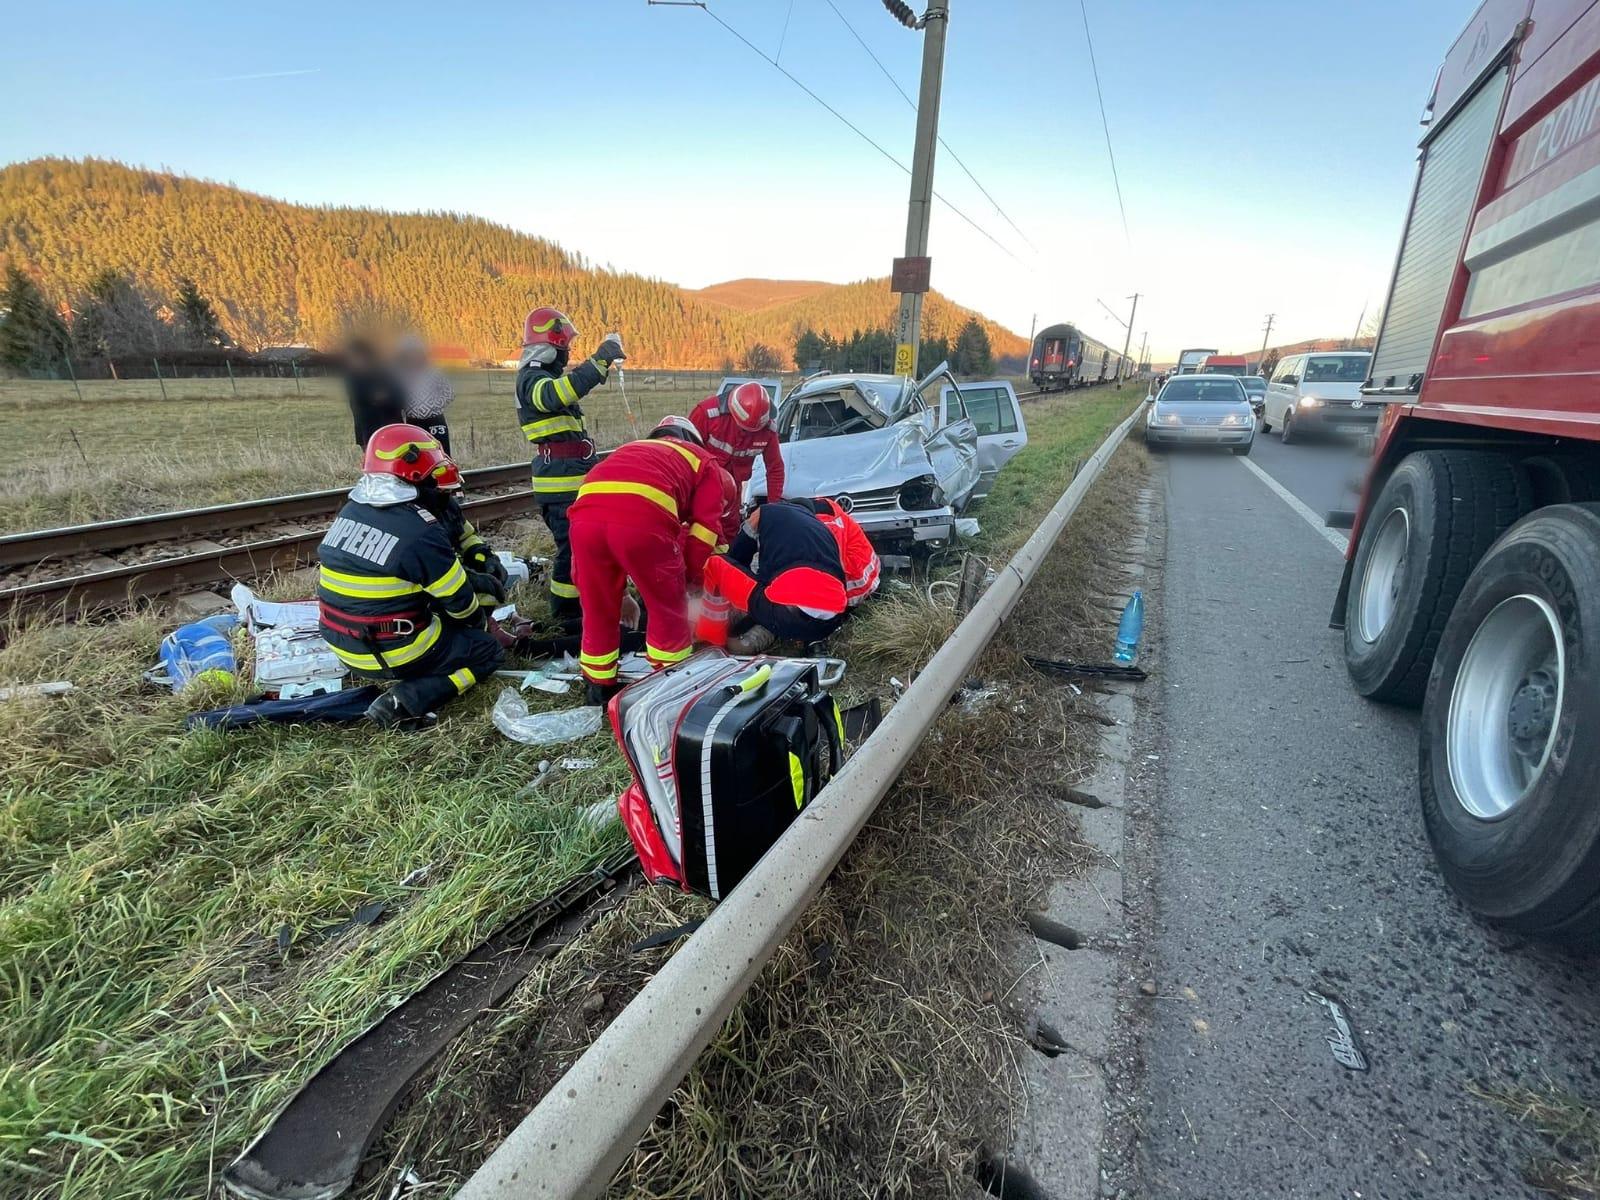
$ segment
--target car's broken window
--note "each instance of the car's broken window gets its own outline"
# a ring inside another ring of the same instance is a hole
[[[843,388],[833,391],[814,392],[793,400],[793,409],[786,424],[784,441],[804,441],[863,432],[883,427],[888,418],[854,388]]]

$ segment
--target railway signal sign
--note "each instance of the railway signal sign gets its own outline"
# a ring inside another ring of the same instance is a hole
[[[927,256],[896,257],[892,263],[891,291],[900,294],[926,294],[930,289],[931,267],[931,258]]]

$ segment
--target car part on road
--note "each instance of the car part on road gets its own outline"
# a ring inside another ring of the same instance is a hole
[[[1478,563],[1461,594],[1441,639],[1423,710],[1419,744],[1419,776],[1425,828],[1446,879],[1477,916],[1515,931],[1587,944],[1600,938],[1600,808],[1593,799],[1600,782],[1600,741],[1593,732],[1600,719],[1600,505],[1560,505],[1542,509],[1512,527]]]
[[[223,1181],[230,1192],[247,1200],[329,1200],[344,1193],[354,1181],[362,1159],[413,1078],[484,1011],[505,996],[539,962],[551,956],[611,908],[640,881],[634,854],[624,849],[586,873],[575,876],[397,1006],[331,1060],[289,1102],[268,1127],[223,1173]]]
[[[1334,1033],[1325,1035],[1326,1041],[1336,1061],[1351,1070],[1364,1072],[1369,1069],[1369,1064],[1357,1041],[1343,1006],[1340,1002],[1313,989],[1308,989],[1305,994],[1308,1000],[1319,1005],[1325,1009],[1334,1026]]]
[[[1430,450],[1409,454],[1390,475],[1366,520],[1355,557],[1346,602],[1344,643],[1347,668],[1357,691],[1371,699],[1416,706],[1425,692],[1434,650],[1468,574],[1493,541],[1530,508],[1531,494],[1525,473],[1509,457],[1495,452]]]
[[[1124,681],[1143,682],[1148,678],[1147,672],[1140,668],[1115,664],[1088,664],[1024,655],[1024,660],[1029,666],[1042,673],[1072,678],[1099,678]]]

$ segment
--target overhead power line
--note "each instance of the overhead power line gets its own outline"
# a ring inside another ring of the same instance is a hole
[[[766,53],[702,2],[697,2],[689,6],[699,8],[760,58],[781,73],[892,164],[909,176],[911,172],[907,166],[819,95],[780,63]],[[934,197],[975,231],[1020,265],[1026,266],[1013,251],[986,229],[936,190]],[[663,3],[665,0],[651,0],[652,3]]]
[[[1009,216],[966,164],[942,136],[938,138],[939,145],[943,148],[1023,242],[1037,255],[1037,248]],[[915,112],[917,105],[860,34],[844,15],[833,0],[826,0],[829,6],[862,48],[911,109]]]
[[[1086,8],[1085,0],[1079,0],[1080,7],[1102,121],[1114,185],[1125,236],[1131,242],[1112,141],[1105,109],[1102,90]]]

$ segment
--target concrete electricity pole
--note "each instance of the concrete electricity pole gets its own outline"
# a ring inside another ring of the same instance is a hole
[[[1125,345],[1122,354],[1122,373],[1118,379],[1128,377],[1127,364],[1128,351],[1131,347],[1131,334],[1137,311],[1137,305],[1141,294],[1136,293],[1130,298],[1133,303],[1132,310],[1126,325]]]
[[[924,47],[904,258],[896,261],[892,288],[901,294],[895,362],[895,373],[916,376],[921,338],[920,329],[924,296],[929,288],[930,264],[928,248],[943,65],[948,19],[948,0],[929,0],[926,12],[918,23],[924,32]]]
[[[1263,341],[1259,359],[1264,362],[1267,346],[1275,320],[1275,313],[1269,313],[1265,323]]]
[[[1145,331],[1142,335],[1141,352],[1136,366],[1138,371],[1142,373],[1147,359],[1148,331]]]

